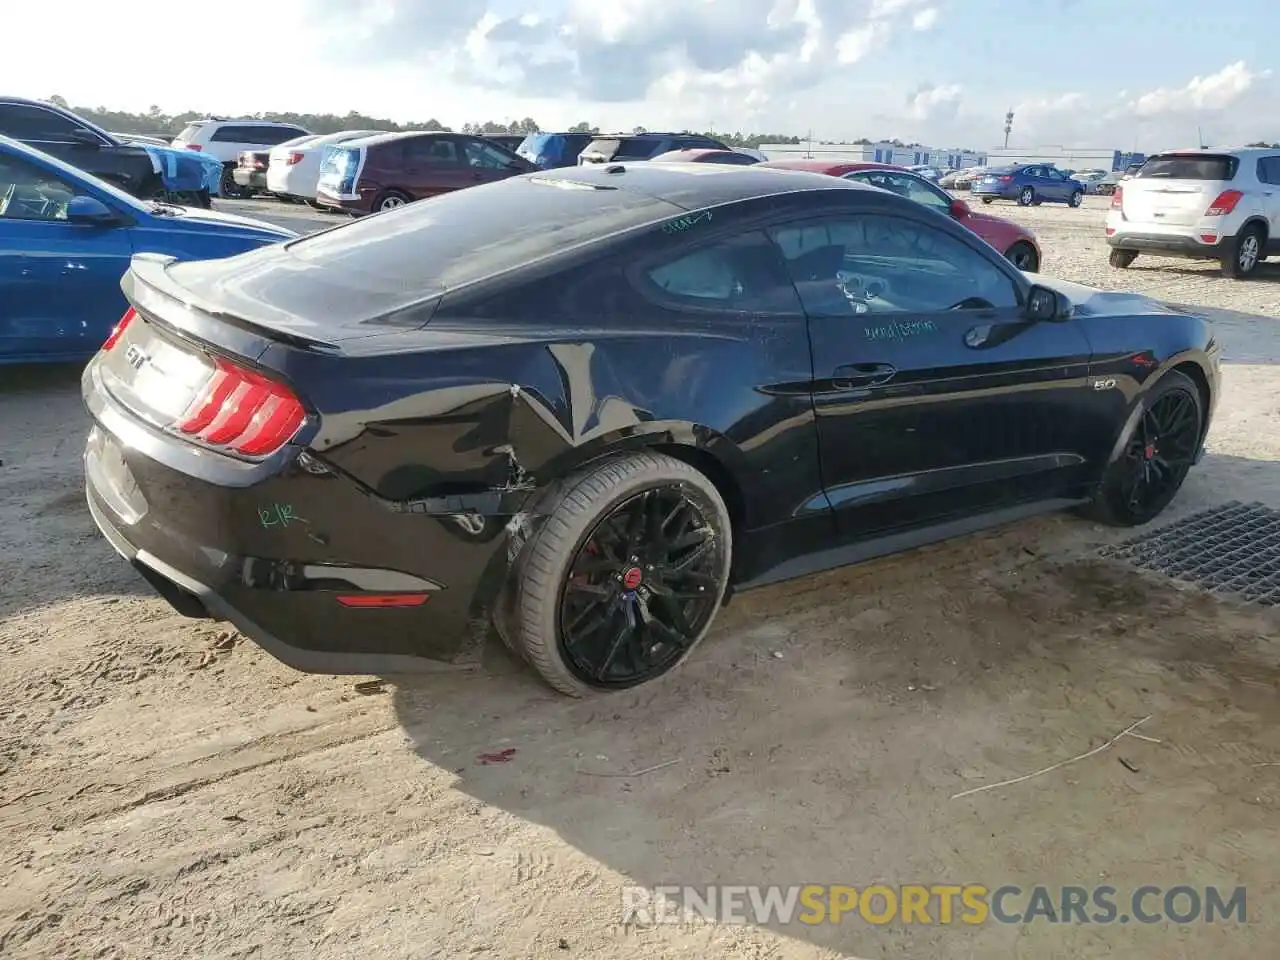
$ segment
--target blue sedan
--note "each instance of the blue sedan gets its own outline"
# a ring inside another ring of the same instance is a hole
[[[134,253],[153,252],[190,260],[226,257],[295,237],[295,232],[263,222],[207,210],[142,201],[97,178],[12,139],[0,135],[0,363],[85,361],[92,357],[127,308],[120,283]]]
[[[1039,164],[1023,164],[987,170],[984,176],[973,181],[970,194],[988,204],[997,199],[1013,200],[1024,206],[1038,205],[1043,202],[1062,202],[1078,208],[1083,201],[1086,189],[1084,184],[1051,165]]]

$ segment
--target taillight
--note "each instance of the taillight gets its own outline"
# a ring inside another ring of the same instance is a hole
[[[1110,207],[1113,209],[1122,209],[1123,203],[1123,187],[1117,186],[1113,192]]]
[[[173,428],[206,444],[221,447],[246,456],[264,456],[276,452],[290,440],[302,425],[306,416],[303,406],[288,388],[266,377],[220,358],[215,360],[215,370],[209,381],[192,402],[182,417],[173,423]]]
[[[286,163],[289,165],[294,165],[302,161],[304,154],[300,152],[291,152],[288,156]]]
[[[1009,182],[1014,178],[1011,176],[1001,176],[997,179],[1002,182]]]
[[[189,143],[185,145],[185,149],[197,152],[202,152],[202,146],[198,144],[193,144]]]
[[[1221,192],[1205,211],[1204,216],[1209,217],[1225,216],[1232,212],[1243,197],[1243,192],[1236,190],[1228,190]]]
[[[137,314],[134,308],[130,307],[109,333],[101,348],[104,352],[109,351],[115,346]]]

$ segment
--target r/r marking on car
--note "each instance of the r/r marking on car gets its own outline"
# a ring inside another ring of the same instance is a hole
[[[1092,382],[1093,390],[1100,391],[1117,388],[1117,381],[1112,378],[1106,378],[1104,379],[1094,379]]]

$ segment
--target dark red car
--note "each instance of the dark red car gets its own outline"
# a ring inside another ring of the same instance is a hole
[[[758,165],[762,167],[824,173],[888,190],[945,213],[971,230],[996,249],[1022,271],[1038,272],[1041,262],[1041,253],[1034,233],[1013,221],[972,210],[964,200],[954,198],[939,186],[902,167],[889,164],[847,161],[793,159],[769,161]]]
[[[421,199],[534,171],[538,167],[486,138],[461,134],[428,132],[409,132],[378,135],[329,146],[322,158],[316,201],[323,206],[334,207],[359,215],[391,209]]]

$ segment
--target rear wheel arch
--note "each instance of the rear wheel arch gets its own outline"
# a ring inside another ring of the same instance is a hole
[[[1241,227],[1237,234],[1243,233],[1247,228],[1254,227],[1260,232],[1261,243],[1264,245],[1270,241],[1269,230],[1269,223],[1265,218],[1258,216],[1253,216],[1248,219]]]

